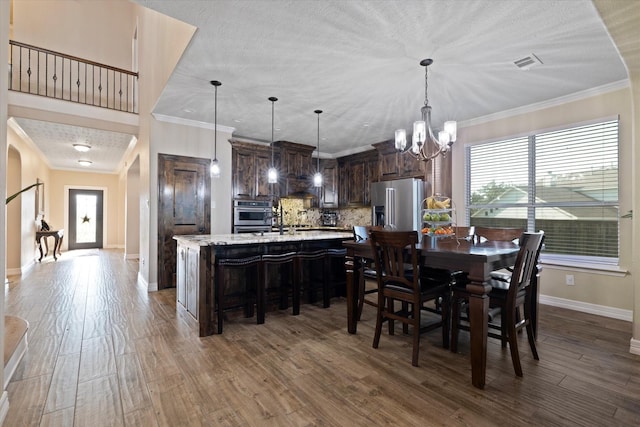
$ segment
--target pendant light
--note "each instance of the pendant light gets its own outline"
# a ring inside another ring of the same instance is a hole
[[[214,155],[210,168],[211,177],[215,178],[219,178],[221,173],[220,167],[217,158],[217,90],[220,85],[221,87],[221,82],[216,80],[209,81],[214,87],[215,92],[214,113]]]
[[[271,165],[268,171],[268,184],[274,184],[278,182],[278,172],[274,164],[274,104],[278,99],[275,97],[269,97],[268,99],[272,104],[272,112],[271,135]]]
[[[320,141],[320,115],[323,111],[318,109],[313,112],[317,114],[317,168],[313,178],[313,183],[314,187],[322,187],[323,183],[323,179],[322,175],[320,171],[319,163],[320,157],[319,145]]]

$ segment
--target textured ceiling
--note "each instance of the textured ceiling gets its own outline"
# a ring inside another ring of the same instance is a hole
[[[54,169],[71,170],[78,170],[105,173],[116,173],[123,156],[132,140],[132,135],[49,122],[22,118],[14,118],[14,120],[28,137],[38,148],[49,162],[49,166]],[[73,145],[77,143],[88,145],[92,147],[88,152],[82,153],[75,150]],[[80,166],[77,160],[89,160],[93,163],[89,168]]]
[[[585,0],[548,1],[544,0],[475,1],[461,0],[380,1],[253,0],[180,1],[136,0],[139,4],[193,25],[198,29],[167,85],[154,111],[159,114],[213,123],[213,90],[208,81],[215,79],[223,82],[218,91],[218,123],[236,128],[235,136],[271,141],[271,107],[268,96],[278,97],[275,107],[276,138],[315,146],[317,135],[315,108],[323,109],[320,128],[322,153],[333,155],[357,150],[376,142],[391,139],[396,128],[407,127],[419,117],[424,98],[424,68],[419,65],[420,59],[433,58],[435,63],[429,68],[429,96],[435,128],[448,119],[463,121],[560,97],[627,79],[626,69],[593,4]],[[512,62],[534,53],[544,64],[523,72]]]
[[[275,105],[275,139],[317,145],[317,119],[314,109],[325,110],[320,118],[321,154],[335,156],[370,148],[371,143],[392,139],[395,128],[408,128],[419,116],[424,100],[424,68],[419,65],[420,59],[433,58],[435,63],[429,68],[429,96],[435,128],[450,118],[461,122],[627,80],[627,71],[593,3],[587,0],[402,0],[248,0],[182,1],[134,0],[141,5],[190,24],[198,28],[154,109],[155,114],[213,123],[213,88],[208,81],[215,79],[223,82],[218,92],[218,124],[236,128],[235,137],[271,141],[271,105],[267,98],[274,95],[280,99]],[[132,136],[18,118],[18,123],[56,169],[75,169],[80,156],[94,161],[91,171],[114,172],[122,158]],[[607,15],[609,27],[638,26],[637,2],[595,1]],[[526,71],[519,70],[512,62],[534,53],[544,64]],[[86,140],[95,148],[85,156],[72,150],[71,142]],[[624,50],[638,51],[637,38],[619,38]]]

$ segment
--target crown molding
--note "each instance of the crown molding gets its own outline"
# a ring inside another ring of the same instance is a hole
[[[468,127],[520,115],[529,113],[557,106],[603,94],[630,87],[630,83],[629,78],[615,82],[560,97],[499,112],[471,119],[457,122],[459,127]]]
[[[152,113],[152,116],[157,120],[163,122],[175,124],[206,129],[214,130],[214,126],[215,125],[211,123],[188,119],[160,114],[156,113]],[[217,124],[215,127],[219,131],[228,133],[232,134],[237,128]]]

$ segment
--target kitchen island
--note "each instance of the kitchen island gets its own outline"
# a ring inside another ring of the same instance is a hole
[[[215,312],[214,285],[216,279],[218,259],[241,258],[271,254],[278,254],[295,251],[296,253],[316,251],[323,249],[341,249],[343,241],[352,239],[352,232],[322,230],[280,234],[280,232],[209,235],[178,235],[173,237],[177,242],[177,268],[176,287],[177,309],[187,321],[197,327],[199,336],[207,336],[213,334],[216,319]]]

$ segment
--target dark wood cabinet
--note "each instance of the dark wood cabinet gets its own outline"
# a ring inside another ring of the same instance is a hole
[[[277,141],[273,143],[278,153],[279,160],[280,184],[280,195],[290,195],[301,196],[315,193],[312,182],[312,176],[315,171],[315,163],[312,158],[312,154],[316,147],[285,141]]]
[[[196,245],[177,244],[177,267],[176,296],[179,310],[189,314],[196,322],[199,318],[199,302],[199,286],[201,273],[205,277],[207,273],[202,271],[202,268],[206,268],[206,260],[201,260],[201,254],[200,247]]]
[[[338,162],[334,159],[330,159],[326,160],[321,160],[320,164],[320,168],[323,178],[323,185],[321,191],[319,205],[322,208],[337,208],[339,204],[338,197]]]
[[[272,190],[267,179],[267,172],[271,164],[271,149],[267,146],[237,141],[232,141],[232,176],[233,198],[238,199],[270,199]]]
[[[390,140],[373,144],[380,156],[380,180],[382,181],[409,178],[416,178],[425,179],[427,176],[427,171],[430,170],[426,162],[418,160],[409,153],[399,153],[395,148],[394,141]]]
[[[379,179],[379,165],[378,154],[375,149],[364,152],[344,157],[338,159],[339,187],[339,202],[340,206],[368,206],[370,203],[370,198],[369,187],[371,182],[377,182]]]

